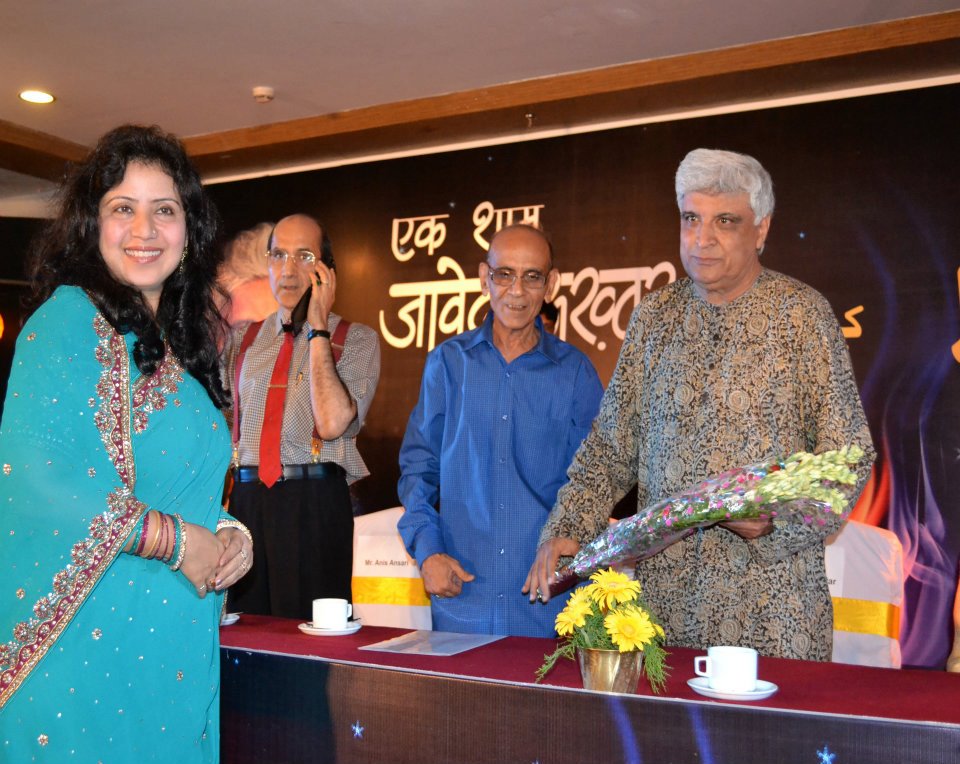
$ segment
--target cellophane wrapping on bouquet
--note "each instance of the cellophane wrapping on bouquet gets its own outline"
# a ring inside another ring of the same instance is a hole
[[[863,451],[856,445],[815,455],[801,451],[786,458],[740,467],[709,478],[677,494],[659,501],[609,527],[581,549],[569,564],[558,572],[556,582],[551,587],[551,594],[562,592],[597,570],[649,558],[699,528],[730,520],[765,519],[792,515],[803,522],[824,524],[828,515],[845,515],[857,478],[853,469],[863,456]]]

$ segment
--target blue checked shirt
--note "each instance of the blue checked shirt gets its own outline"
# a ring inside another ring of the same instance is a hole
[[[434,553],[447,553],[477,578],[465,584],[459,597],[431,600],[434,630],[543,637],[554,635],[554,620],[566,598],[554,598],[546,605],[531,603],[520,591],[537,549],[539,532],[554,504],[558,490],[566,481],[566,470],[598,411],[603,389],[594,367],[582,352],[541,329],[538,346],[508,364],[493,343],[490,315],[482,326],[442,343],[427,356],[418,403],[410,417],[399,456],[401,475],[397,489],[405,510],[398,527],[408,550],[420,565]]]

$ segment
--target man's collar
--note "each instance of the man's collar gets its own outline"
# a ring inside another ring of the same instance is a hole
[[[285,325],[282,319],[283,312],[278,309],[272,316],[265,319],[265,323],[272,321],[273,330],[276,335],[280,335],[284,330]],[[340,319],[339,315],[331,311],[328,318],[328,323],[332,332]],[[299,336],[300,333],[305,330],[309,331],[312,328],[307,320],[304,322],[294,336]]]
[[[283,311],[279,310],[274,314],[273,320],[274,322],[274,331],[277,335],[281,334],[284,330]]]
[[[493,316],[492,311],[488,311],[484,321],[478,328],[472,339],[467,346],[468,350],[478,345],[485,342],[495,347],[493,340],[492,327]]]
[[[560,361],[557,351],[559,348],[559,343],[558,339],[545,330],[541,316],[539,315],[534,319],[539,333],[538,343],[536,349],[555,364],[559,365]]]
[[[537,343],[529,352],[538,352],[556,364],[560,363],[557,353],[557,342],[546,339],[546,332],[543,326],[541,318],[537,316],[534,321],[539,333]],[[467,346],[468,350],[482,343],[487,343],[492,347],[496,349],[493,336],[493,312],[489,310],[486,317]]]

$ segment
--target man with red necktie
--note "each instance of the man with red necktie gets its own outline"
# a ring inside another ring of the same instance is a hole
[[[258,551],[251,571],[232,592],[231,608],[245,612],[309,619],[312,600],[321,597],[351,598],[353,520],[348,485],[369,474],[356,446],[356,439],[374,395],[380,372],[379,338],[370,327],[346,321],[332,311],[336,293],[336,273],[331,245],[325,229],[309,215],[295,214],[280,220],[272,231],[265,256],[269,267],[269,283],[279,309],[264,320],[236,330],[227,351],[227,372],[233,396],[234,479],[229,511],[249,527]]]

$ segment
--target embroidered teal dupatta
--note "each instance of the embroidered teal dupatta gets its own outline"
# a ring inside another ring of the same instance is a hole
[[[29,319],[19,336],[0,427],[0,667],[0,750],[13,761],[215,761],[219,745],[219,595],[199,599],[191,583],[159,561],[141,559],[120,551],[146,509],[181,513],[185,520],[214,530],[221,513],[219,499],[230,448],[226,424],[202,387],[169,356],[153,376],[142,378],[132,360],[133,335],[117,335],[78,288],[62,287]]]

